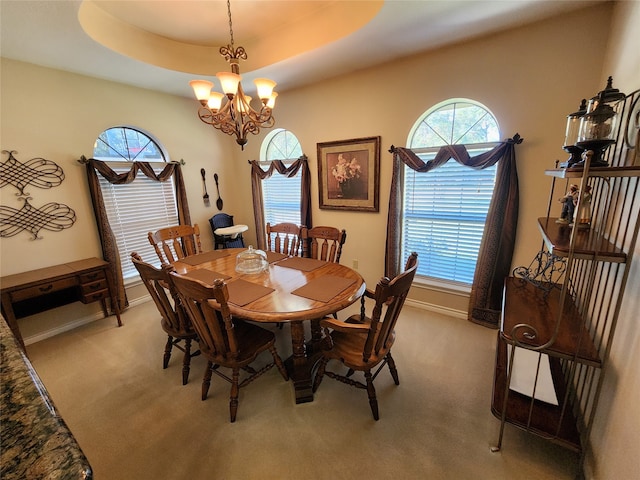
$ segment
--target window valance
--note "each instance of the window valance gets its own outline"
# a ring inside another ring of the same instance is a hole
[[[492,149],[472,158],[464,145],[451,145],[443,146],[432,160],[424,162],[412,149],[392,146],[389,152],[393,154],[393,167],[389,206],[385,263],[385,275],[391,278],[398,274],[402,263],[401,254],[401,236],[402,202],[404,186],[403,164],[419,172],[428,172],[452,159],[471,168],[482,169],[498,163],[494,193],[488,213],[471,291],[468,316],[471,321],[497,328],[500,317],[504,279],[509,275],[514,248],[519,206],[518,180],[515,156],[515,145],[522,143],[523,139],[517,134],[512,138],[500,143]]]

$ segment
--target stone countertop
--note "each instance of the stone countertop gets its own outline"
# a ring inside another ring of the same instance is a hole
[[[93,479],[93,474],[90,464],[64,421],[60,416],[40,379],[3,318],[0,317],[0,443],[1,447],[0,460],[0,476],[1,480],[74,479]]]

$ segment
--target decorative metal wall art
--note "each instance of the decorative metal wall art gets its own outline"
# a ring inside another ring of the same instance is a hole
[[[31,195],[23,190],[29,185],[44,189],[49,189],[60,185],[65,178],[63,170],[55,162],[41,158],[34,158],[23,164],[13,156],[13,153],[18,153],[14,150],[10,151],[3,150],[2,153],[7,153],[10,157],[0,165],[0,188],[4,187],[9,184],[18,189],[20,193],[15,195],[22,197]]]
[[[34,158],[24,163],[17,160],[13,155],[16,151],[3,150],[2,153],[8,154],[8,159],[0,165],[0,188],[11,185],[17,189],[16,197],[24,202],[22,207],[18,209],[4,205],[0,206],[0,237],[11,237],[23,231],[29,232],[34,240],[43,238],[38,236],[39,230],[60,231],[73,226],[76,220],[75,211],[66,205],[55,202],[50,202],[39,208],[28,203],[33,198],[24,190],[29,186],[44,189],[49,189],[60,185],[65,177],[62,168],[54,162],[43,158]]]

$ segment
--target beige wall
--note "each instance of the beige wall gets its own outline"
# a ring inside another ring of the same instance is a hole
[[[640,240],[636,246],[612,348],[609,363],[606,369],[602,393],[591,436],[594,458],[587,458],[588,478],[605,479],[624,479],[637,478],[639,467],[637,453],[640,449],[640,371],[640,295]],[[613,75],[615,86],[624,92],[629,93],[640,88],[640,51],[638,47],[640,39],[640,2],[624,1],[616,6],[601,84],[608,75]],[[636,205],[636,212],[640,215],[640,205]]]
[[[564,159],[568,156],[561,148],[564,138],[566,115],[576,110],[582,97],[594,94],[604,86],[599,84],[608,31],[601,26],[608,24],[610,4],[573,14],[570,19],[559,17],[519,29],[405,59],[289,92],[278,97],[277,125],[292,130],[300,140],[304,152],[309,156],[313,175],[312,193],[314,224],[330,224],[348,229],[348,238],[341,261],[347,265],[358,259],[361,272],[369,283],[374,282],[383,274],[384,245],[392,158],[388,151],[391,145],[405,146],[410,129],[421,114],[436,103],[454,97],[467,97],[483,103],[497,116],[504,139],[520,132],[525,141],[516,150],[520,182],[520,216],[514,265],[528,265],[541,243],[535,220],[544,214],[551,179],[543,174],[544,168],[553,168],[556,159]],[[380,213],[337,212],[318,209],[316,143],[376,135],[382,136]],[[466,312],[468,297],[414,288],[410,297],[428,304],[435,304]],[[258,144],[249,144],[247,151],[257,156]]]
[[[566,114],[575,111],[581,98],[591,96],[602,88],[607,75],[614,74],[614,85],[627,92],[640,87],[638,59],[630,32],[640,29],[639,8],[636,2],[616,3],[616,33],[609,48],[609,23],[614,4],[608,3],[524,27],[390,63],[296,90],[281,92],[276,111],[276,125],[295,132],[311,162],[314,225],[328,224],[347,229],[348,237],[342,259],[348,265],[358,258],[360,271],[370,285],[383,274],[385,229],[391,173],[390,145],[405,145],[408,132],[418,116],[431,106],[449,97],[466,97],[482,102],[496,115],[504,138],[518,133],[526,140],[517,149],[521,207],[514,265],[527,265],[541,246],[535,218],[545,215],[550,180],[542,172],[567,156],[562,150]],[[236,222],[251,225],[247,240],[254,243],[248,159],[258,159],[261,136],[252,138],[242,153],[233,140],[197,121],[195,101],[2,59],[0,149],[17,149],[19,161],[41,155],[62,165],[67,177],[62,186],[47,191],[31,189],[35,205],[57,200],[75,209],[79,219],[71,229],[56,233],[42,231],[43,240],[32,241],[24,234],[0,240],[0,268],[3,275],[101,254],[83,172],[75,161],[81,154],[90,155],[96,135],[109,126],[127,124],[141,127],[159,137],[174,160],[183,159],[192,220],[201,224],[206,246],[213,244],[206,220],[218,210],[203,207],[199,168],[219,172],[226,211],[236,216]],[[638,376],[631,366],[640,364],[640,343],[637,323],[638,295],[627,295],[620,319],[620,331],[614,345],[613,360],[595,428],[596,440],[595,478],[629,478],[636,456],[626,454],[640,450],[637,399],[640,393]],[[378,135],[382,136],[380,213],[364,213],[318,210],[316,143],[320,142]],[[97,306],[72,305],[43,316],[19,321],[25,336],[35,338],[53,325],[97,314]],[[414,287],[411,299],[457,312],[466,311],[466,298]],[[636,258],[628,291],[639,291],[640,274]],[[9,187],[0,189],[0,204],[17,206]],[[628,59],[635,58],[635,68],[629,67]]]

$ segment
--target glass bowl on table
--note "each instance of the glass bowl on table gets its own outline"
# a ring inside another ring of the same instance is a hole
[[[255,249],[249,245],[248,249],[240,253],[236,257],[236,262],[235,271],[244,274],[257,274],[268,270],[269,265],[266,254],[263,250]]]

